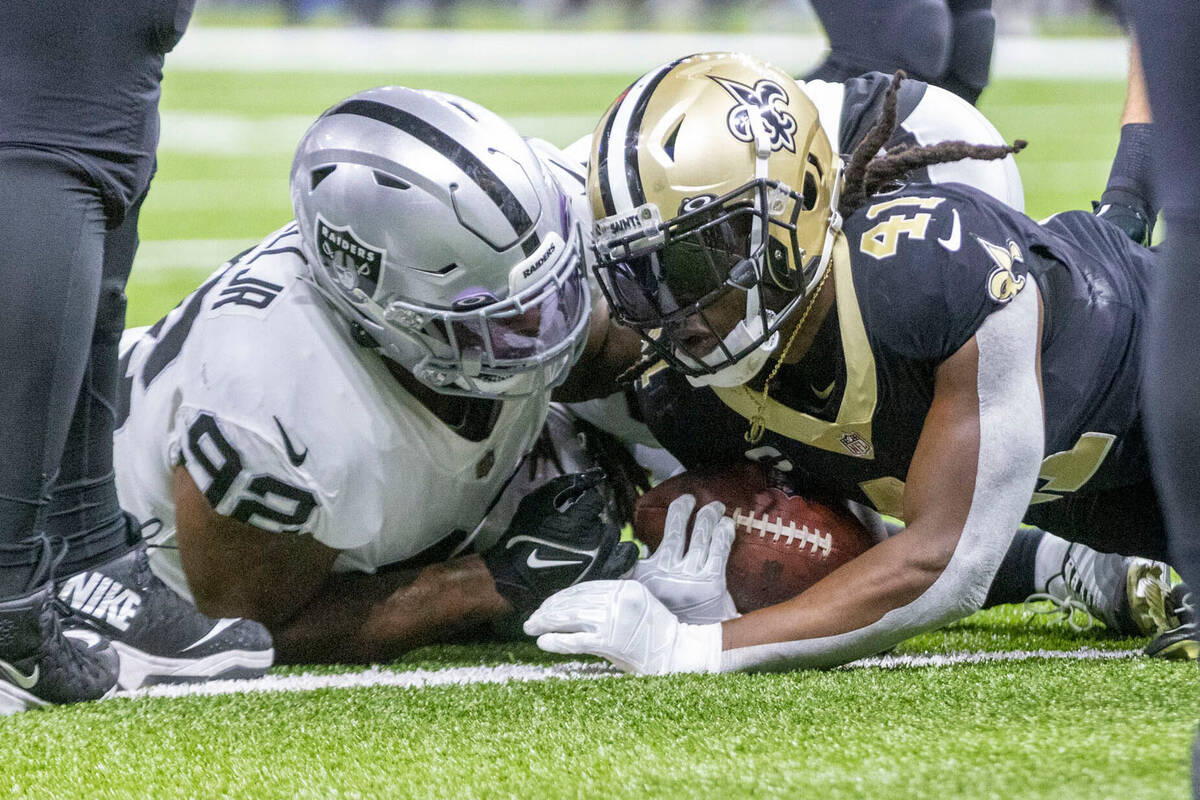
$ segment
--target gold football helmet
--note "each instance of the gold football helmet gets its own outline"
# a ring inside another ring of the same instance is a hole
[[[638,330],[669,363],[700,383],[740,383],[759,370],[778,341],[777,331],[824,275],[840,220],[835,211],[842,163],[833,153],[815,106],[791,77],[774,66],[739,53],[706,53],[683,58],[659,67],[638,79],[605,113],[594,133],[588,175],[588,190],[596,221],[593,247],[599,281],[617,320]],[[745,318],[732,333],[716,333],[703,311],[732,287],[746,292]],[[695,353],[669,335],[696,314],[721,345],[708,353]],[[756,353],[744,367],[730,372],[731,366]],[[770,309],[763,290],[775,298]]]

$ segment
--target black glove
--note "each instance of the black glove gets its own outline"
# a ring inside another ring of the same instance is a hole
[[[620,542],[620,528],[604,518],[605,499],[600,487],[605,477],[603,471],[594,469],[552,479],[522,499],[511,524],[496,544],[482,556],[494,579],[497,591],[520,612],[532,611],[547,597],[563,588],[585,580],[622,578],[632,568],[640,553],[633,542]]]

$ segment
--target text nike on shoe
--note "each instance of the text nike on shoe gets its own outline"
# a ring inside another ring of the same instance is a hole
[[[148,563],[145,544],[139,543],[130,551],[103,564],[59,580],[58,599],[71,611],[71,622],[89,628],[111,639],[120,659],[119,685],[125,690],[153,684],[197,682],[216,679],[259,677],[272,665],[274,654],[269,631],[253,620],[208,618],[154,575]]]

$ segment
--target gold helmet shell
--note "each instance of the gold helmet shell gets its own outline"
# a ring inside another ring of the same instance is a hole
[[[594,133],[588,173],[588,191],[595,218],[593,245],[595,274],[617,321],[633,327],[673,367],[704,382],[741,381],[758,370],[778,341],[778,329],[795,313],[826,271],[840,219],[835,210],[842,172],[812,101],[788,74],[771,65],[741,53],[704,53],[669,62],[642,76],[609,107]],[[704,311],[735,288],[745,294],[744,318],[734,331],[717,331]],[[709,335],[697,338],[680,332],[706,325]],[[719,342],[710,352],[693,352],[711,342]]]
[[[663,65],[641,77],[609,107],[593,134],[587,190],[596,220],[627,214],[647,203],[655,205],[663,220],[670,220],[700,197],[724,197],[760,177],[777,182],[795,193],[770,210],[772,218],[794,228],[795,247],[769,249],[767,269],[779,287],[794,290],[811,287],[821,275],[804,274],[815,266],[813,259],[821,254],[830,222],[840,164],[821,125],[817,109],[797,82],[781,69],[751,56],[726,51],[692,55]],[[760,121],[769,151],[762,160],[754,129]],[[771,230],[778,243],[789,244],[783,230]]]

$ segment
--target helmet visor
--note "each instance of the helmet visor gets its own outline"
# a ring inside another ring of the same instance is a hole
[[[441,392],[493,398],[528,396],[561,384],[585,343],[590,307],[587,283],[580,267],[581,255],[578,245],[565,249],[567,254],[554,268],[532,284],[502,300],[482,287],[460,292],[449,309],[435,309],[395,300],[388,308],[395,325],[405,325],[429,353],[416,370],[417,377],[437,376],[433,383]]]
[[[546,354],[558,351],[570,340],[584,312],[585,298],[582,275],[579,270],[572,270],[564,279],[561,284],[551,281],[531,296],[520,294],[507,301],[492,303],[469,315],[448,315],[450,344],[469,359],[476,358],[489,368],[519,367]]]

